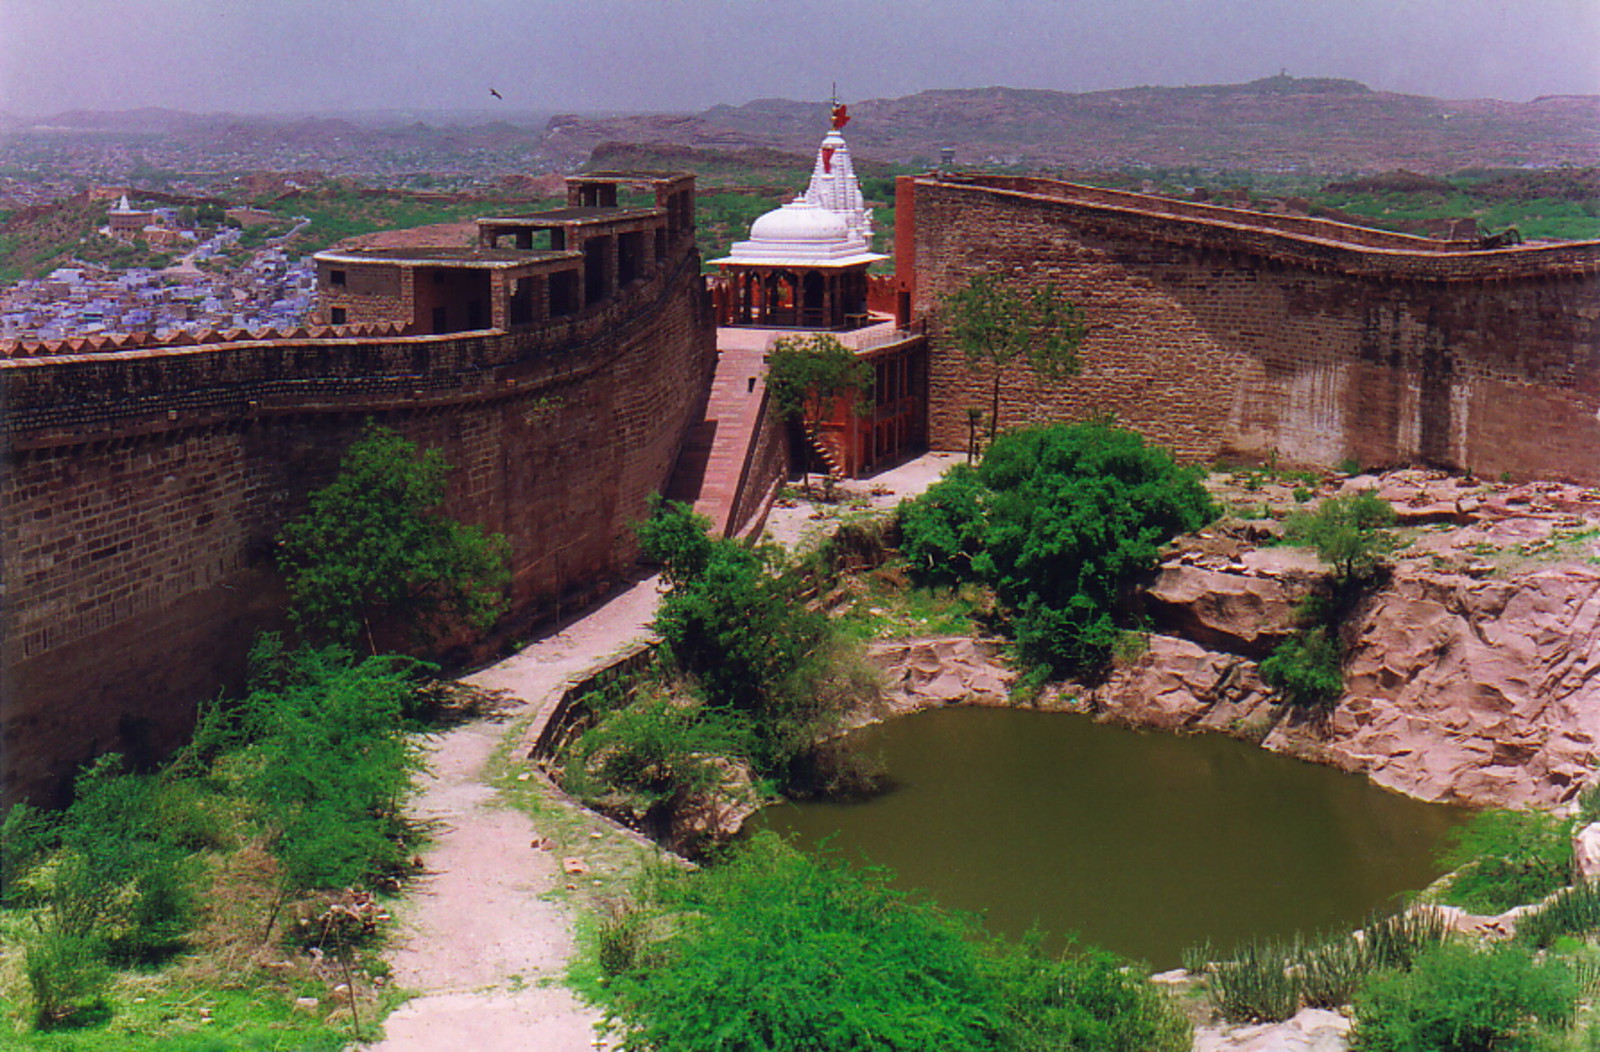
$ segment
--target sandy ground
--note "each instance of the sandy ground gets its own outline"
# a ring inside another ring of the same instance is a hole
[[[541,833],[529,817],[506,806],[485,779],[485,766],[516,720],[567,677],[643,635],[658,602],[657,580],[651,577],[619,593],[501,663],[466,678],[472,685],[507,690],[516,700],[508,711],[456,727],[431,742],[413,813],[437,823],[435,838],[423,856],[427,874],[400,913],[395,950],[389,955],[396,985],[419,994],[386,1018],[384,1040],[368,1047],[376,1052],[588,1052],[610,1045],[595,1037],[599,1014],[560,984],[573,949],[573,915],[549,894],[564,880],[556,855],[529,846]],[[846,490],[881,508],[926,488],[960,454],[929,454],[869,480],[848,483]],[[790,546],[813,542],[828,524],[805,504],[774,508],[766,526],[771,538]]]

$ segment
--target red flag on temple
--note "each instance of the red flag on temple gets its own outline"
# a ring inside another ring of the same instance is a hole
[[[840,130],[847,124],[850,118],[847,111],[847,105],[842,103],[835,103],[832,108],[831,114],[832,120],[832,126],[834,130]]]

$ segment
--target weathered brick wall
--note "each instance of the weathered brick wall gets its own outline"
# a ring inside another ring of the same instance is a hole
[[[727,530],[729,536],[752,536],[760,532],[777,490],[788,476],[791,457],[790,430],[787,421],[779,417],[772,405],[768,394],[764,389],[756,423],[736,490]]]
[[[914,256],[916,311],[932,315],[941,296],[977,268],[1011,275],[1021,283],[1054,282],[1084,307],[1093,329],[1083,350],[1082,375],[1059,383],[1041,382],[1022,366],[1002,384],[1002,425],[1107,414],[1192,458],[1266,458],[1275,451],[1284,461],[1331,466],[1349,457],[1367,465],[1426,463],[1486,473],[1600,479],[1600,243],[1479,251],[1398,235],[1345,236],[1344,225],[1188,205],[1034,180],[995,180],[1001,187],[917,178],[901,183],[914,200],[915,230],[904,242]],[[989,372],[969,365],[933,317],[930,374],[930,441],[936,449],[964,447],[969,405],[989,409]]]
[[[601,587],[631,569],[635,553],[630,523],[644,517],[648,495],[664,486],[686,429],[696,420],[714,362],[714,330],[693,255],[585,315],[526,331],[492,336],[250,342],[0,362],[6,399],[4,472],[0,472],[0,539],[4,552],[4,603],[0,615],[0,787],[6,799],[54,794],[79,761],[111,749],[149,760],[169,750],[187,733],[196,701],[238,681],[254,631],[279,624],[282,595],[272,561],[272,538],[313,489],[329,481],[345,448],[371,417],[444,454],[453,466],[447,513],[508,536],[512,548],[514,612],[507,630],[548,615],[556,601]]]

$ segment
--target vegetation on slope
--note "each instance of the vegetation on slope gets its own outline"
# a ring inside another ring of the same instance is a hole
[[[635,900],[617,912],[601,933],[602,996],[629,1049],[663,1052],[718,1050],[841,1052],[853,1050],[1036,1050],[1068,1048],[1097,1052],[1176,1052],[1189,1047],[1190,1027],[1164,995],[1112,955],[1080,949],[1052,959],[1030,943],[1019,946],[983,938],[973,922],[890,888],[888,873],[809,858],[764,834],[701,873],[655,871],[642,883]]]
[[[387,969],[372,952],[385,914],[367,888],[394,890],[411,871],[418,832],[402,814],[417,761],[412,734],[440,698],[415,660],[392,656],[358,658],[342,645],[291,647],[267,634],[254,647],[247,696],[204,705],[192,743],[159,771],[129,772],[115,755],[98,758],[78,778],[73,804],[58,814],[16,804],[0,826],[0,1003],[20,1047],[106,1049],[248,1047],[335,1048],[344,1043],[340,1029],[358,1037]],[[394,602],[384,588],[401,581],[404,600],[495,585],[495,567],[440,556],[461,534],[434,515],[445,464],[375,427],[354,444],[340,475],[282,535],[287,551],[315,536],[317,585],[295,591],[297,624],[307,639],[349,638],[359,624],[354,613]],[[364,543],[378,537],[399,545],[382,559],[385,581],[366,577],[375,559]],[[475,534],[469,551],[495,548]]]

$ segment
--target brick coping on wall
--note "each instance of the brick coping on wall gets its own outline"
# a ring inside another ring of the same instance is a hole
[[[1576,276],[1600,271],[1600,240],[1482,249],[1469,242],[1441,241],[1321,220],[1192,203],[1041,178],[1037,177],[919,177],[916,184],[962,195],[990,195],[1045,204],[1085,224],[1137,230],[1141,237],[1262,256],[1316,269],[1352,274],[1437,281],[1476,281],[1565,274]]]

